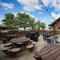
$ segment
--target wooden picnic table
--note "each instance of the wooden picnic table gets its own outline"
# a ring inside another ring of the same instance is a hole
[[[23,44],[21,45],[26,46],[30,40],[30,38],[22,37],[21,38],[17,37],[19,38],[14,38],[10,40],[10,43],[13,43],[13,47],[17,46],[18,43]]]
[[[15,38],[19,36],[16,34],[8,34],[10,35],[6,35],[6,38],[9,40],[13,38]]]
[[[30,40],[30,38],[22,37],[21,38],[17,37],[19,38],[14,38],[9,41],[12,43],[22,43],[26,42]]]
[[[34,58],[38,60],[60,60],[60,45],[49,45],[44,47],[40,50],[42,51],[36,52],[34,54]]]

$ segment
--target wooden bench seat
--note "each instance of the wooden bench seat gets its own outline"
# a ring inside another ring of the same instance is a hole
[[[4,44],[5,43],[7,42],[7,38],[0,38],[1,42],[2,40]]]
[[[9,50],[8,51],[9,55],[8,53],[9,57],[15,57],[17,53],[22,49],[20,48],[13,48]]]
[[[31,44],[34,45],[37,43],[33,41]]]
[[[28,45],[25,47],[29,50],[31,51],[29,52],[33,51],[34,46],[31,44],[32,45]]]
[[[4,47],[8,47],[12,45],[12,43],[7,43],[3,44]]]

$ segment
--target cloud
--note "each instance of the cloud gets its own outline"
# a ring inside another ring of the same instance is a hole
[[[43,7],[40,3],[39,4],[40,0],[17,0],[19,4],[20,3],[23,7],[23,10],[27,11],[31,12],[29,11],[41,10],[42,10],[42,6]],[[59,11],[60,9],[60,0],[41,0],[46,7],[52,7],[57,11]]]
[[[0,17],[0,22],[3,18]]]
[[[29,13],[25,13],[28,14],[32,17],[35,18],[34,15],[33,15]]]
[[[52,5],[56,10],[60,10],[60,0],[53,0]]]
[[[42,23],[43,22],[46,23],[47,22],[47,18],[45,17],[44,17],[40,19]]]
[[[10,10],[6,7],[4,7],[5,10]]]
[[[35,16],[31,14],[26,12],[27,15],[28,13],[31,17],[35,18],[35,22],[40,20],[41,22],[45,22],[46,24],[47,19],[46,21],[47,18],[46,17],[40,18],[40,19],[35,17]],[[22,13],[24,13],[23,11]]]
[[[38,14],[42,14],[42,12],[38,12]]]
[[[41,18],[37,19],[39,18],[35,18],[35,22],[40,20],[42,22],[46,23],[47,21],[46,17]]]
[[[57,10],[60,10],[60,0],[41,0],[46,7],[54,7],[56,11]]]
[[[14,8],[14,4],[10,3],[5,3],[1,1],[0,0],[0,4],[3,8],[4,7],[5,10],[12,9]]]
[[[12,12],[14,15],[15,16],[18,14],[14,12]]]
[[[27,11],[31,12],[29,11],[41,10],[41,5],[39,5],[39,1],[37,0],[16,0],[23,6],[23,10]]]
[[[48,6],[49,3],[50,5],[51,0],[41,0],[41,3],[42,1],[44,5],[47,6]]]
[[[2,24],[2,19],[4,19],[0,17],[0,24]]]
[[[60,16],[60,12],[59,14],[55,14],[53,11],[51,14],[55,19],[58,19]]]

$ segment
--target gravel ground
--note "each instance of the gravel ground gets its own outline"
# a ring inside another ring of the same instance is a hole
[[[40,49],[47,45],[47,44],[43,39],[41,34],[38,38],[38,41],[35,46],[33,52],[30,52],[30,51],[26,49],[26,50],[19,53],[17,55],[15,58],[8,58],[5,54],[4,52],[0,51],[0,60],[36,60],[33,58],[34,52],[42,50]]]

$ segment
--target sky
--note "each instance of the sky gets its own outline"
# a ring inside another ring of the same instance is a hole
[[[11,12],[14,13],[15,16],[18,12],[25,12],[32,16],[32,17],[34,17],[37,22],[37,20],[41,20],[41,21],[46,23],[46,26],[48,26],[48,24],[52,23],[54,20],[58,19],[60,17],[60,0],[0,0],[0,24],[2,24],[2,19],[4,19],[4,14]],[[42,5],[40,1],[42,1],[43,2],[44,6]],[[48,9],[48,11],[46,11],[46,8]],[[47,7],[45,8],[45,7]],[[48,11],[50,11],[48,12]],[[49,12],[51,12],[49,13]],[[54,17],[52,18],[52,17]],[[50,15],[51,14],[51,15]],[[53,19],[54,18],[54,19]]]

